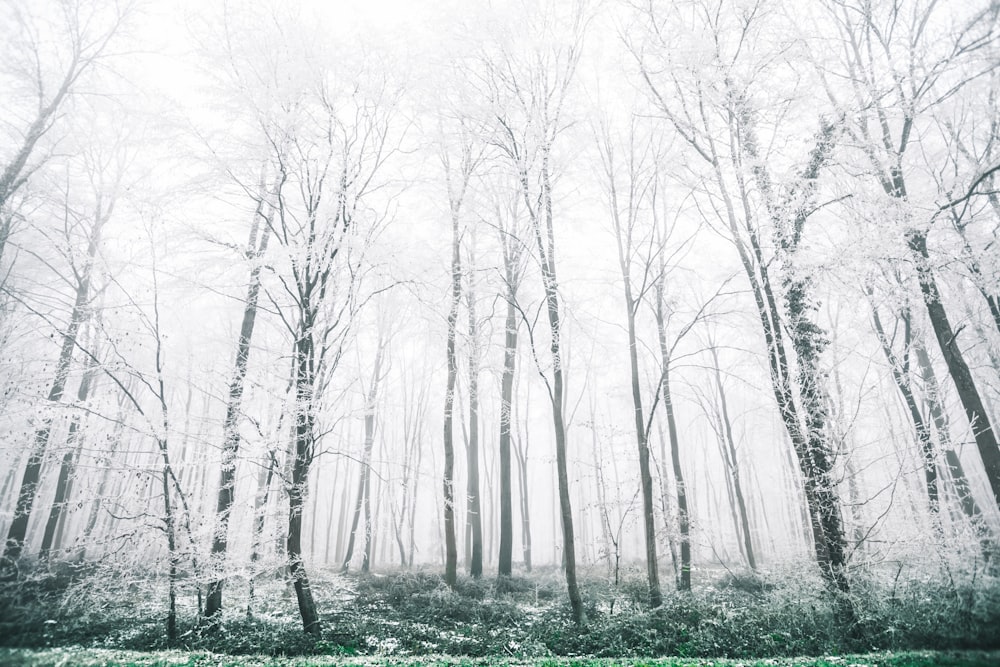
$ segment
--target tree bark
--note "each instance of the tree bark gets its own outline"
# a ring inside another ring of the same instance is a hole
[[[81,418],[79,414],[74,414],[70,424],[65,453],[61,462],[55,496],[53,500],[45,527],[39,555],[42,560],[48,561],[56,532],[56,528],[65,516],[71,484],[71,479],[75,472],[82,445],[79,432]],[[82,406],[87,400],[94,382],[96,373],[96,362],[90,360],[77,391],[77,403]]]
[[[906,332],[904,343],[904,355],[901,361],[893,351],[890,342],[880,318],[876,305],[872,301],[871,305],[873,324],[883,352],[890,366],[892,377],[903,399],[916,434],[925,473],[925,484],[929,507],[932,513],[936,514],[939,507],[939,498],[936,455],[929,428],[922,415],[912,390],[909,375],[910,320],[908,311],[901,313]],[[868,293],[870,300],[873,294],[869,288]]]
[[[222,457],[216,507],[216,526],[214,531],[211,550],[213,579],[208,583],[204,618],[213,619],[221,615],[225,563],[228,541],[229,519],[233,503],[237,457],[240,441],[239,429],[245,381],[256,317],[260,288],[261,259],[266,251],[271,225],[269,220],[265,220],[258,247],[257,235],[265,205],[264,192],[262,187],[252,226],[245,256],[253,261],[237,347],[234,372],[230,387],[223,432]]]
[[[546,145],[543,149],[541,172],[545,241],[543,237],[542,221],[535,217],[533,223],[540,262],[550,334],[550,350],[553,368],[550,395],[555,434],[557,481],[563,544],[563,558],[567,586],[574,622],[581,626],[586,624],[586,615],[577,580],[574,527],[569,486],[566,431],[564,417],[564,377],[562,339],[562,326],[556,267],[552,207],[552,196],[548,170],[548,152],[550,147]],[[524,196],[529,192],[523,184]]]
[[[498,573],[499,577],[512,576],[513,529],[511,463],[511,425],[513,392],[518,336],[518,321],[515,306],[516,293],[512,284],[514,279],[508,260],[506,269],[507,293],[506,297],[507,303],[505,326],[504,364],[501,382],[501,403],[499,448],[500,470],[500,533],[498,563]]]
[[[624,283],[624,296],[626,312],[633,412],[640,473],[641,490],[643,503],[643,520],[649,603],[652,608],[660,607],[663,602],[659,579],[654,507],[653,502],[653,483],[650,467],[650,457],[648,441],[648,432],[642,402],[636,334],[636,312],[638,305],[633,295],[629,269],[626,258],[626,251],[631,252],[631,243],[627,249],[623,247],[622,232],[615,213],[616,238],[618,242],[619,261]]]
[[[114,202],[105,207],[102,197],[98,196],[83,266],[78,276],[76,295],[67,328],[63,333],[61,347],[54,378],[47,397],[47,403],[52,406],[61,402],[65,390],[74,351],[77,345],[77,335],[82,324],[90,315],[90,287],[92,267],[101,242],[102,227],[113,212]],[[35,431],[32,446],[19,489],[15,511],[8,532],[0,564],[0,579],[16,576],[16,563],[22,553],[32,509],[41,479],[42,469],[51,432],[52,416],[42,416],[41,424]]]
[[[979,392],[957,341],[958,332],[954,331],[942,302],[930,261],[927,245],[926,232],[913,229],[906,233],[906,242],[916,262],[918,280],[933,331],[957,390],[961,402],[973,432],[977,447],[983,463],[996,505],[1000,509],[1000,446]]]
[[[746,502],[742,487],[739,464],[728,408],[728,404],[722,380],[717,349],[713,346],[709,349],[713,359],[713,369],[719,397],[720,419],[723,432],[727,466],[735,498],[739,527],[738,533],[742,534],[744,552],[751,570],[757,570],[757,565]]]
[[[443,502],[445,542],[445,582],[453,588],[457,585],[457,548],[455,526],[454,493],[454,418],[455,388],[457,377],[456,340],[458,312],[461,299],[461,236],[459,220],[460,199],[451,198],[452,222],[451,302],[447,322],[447,341],[446,345],[447,379],[444,410],[443,442],[444,452]]]
[[[315,422],[314,405],[315,375],[312,318],[303,318],[295,347],[296,372],[295,381],[296,420],[290,484],[287,489],[289,504],[286,547],[289,576],[293,584],[304,629],[308,633],[316,635],[320,634],[321,626],[302,557],[301,538],[304,501],[307,494],[308,475],[314,452]]]
[[[468,524],[471,530],[471,550],[470,573],[473,578],[481,578],[483,570],[483,536],[480,485],[479,438],[479,329],[476,317],[475,298],[475,267],[474,263],[475,243],[474,227],[471,236],[467,294],[469,335],[469,431],[467,465],[467,510],[469,519]]]

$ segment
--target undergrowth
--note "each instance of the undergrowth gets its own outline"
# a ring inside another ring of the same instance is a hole
[[[251,616],[247,615],[246,581],[234,576],[226,587],[226,612],[219,629],[199,624],[195,582],[188,582],[179,601],[181,637],[171,646],[164,636],[164,582],[158,577],[117,572],[105,563],[33,576],[0,589],[0,646],[27,648],[70,646],[148,651],[170,648],[231,654],[380,656],[416,656],[438,654],[470,657],[657,656],[753,658],[894,650],[992,649],[1000,644],[1000,587],[995,579],[982,576],[964,586],[942,577],[856,575],[852,585],[859,628],[840,627],[818,577],[806,566],[768,573],[698,573],[701,584],[689,593],[665,591],[663,606],[650,611],[640,570],[628,571],[617,587],[596,572],[585,573],[581,581],[589,622],[582,629],[571,622],[561,571],[552,569],[503,580],[461,578],[455,590],[448,587],[436,571],[417,570],[358,576],[316,571],[312,583],[324,626],[319,638],[302,632],[293,593],[281,578],[259,580]]]

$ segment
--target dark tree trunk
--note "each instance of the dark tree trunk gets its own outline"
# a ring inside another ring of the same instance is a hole
[[[918,280],[934,333],[972,429],[994,498],[994,502],[1000,507],[1000,446],[979,392],[956,339],[958,334],[953,329],[941,300],[935,277],[931,267],[925,231],[910,230],[906,236],[906,241],[916,263]]]
[[[266,219],[258,248],[257,233],[265,204],[262,190],[251,228],[246,254],[248,259],[255,260],[251,270],[248,290],[237,348],[234,373],[230,386],[226,413],[223,428],[222,458],[216,506],[216,526],[214,531],[211,550],[213,579],[208,584],[204,616],[207,620],[221,615],[225,563],[228,540],[229,519],[233,503],[237,457],[240,441],[239,431],[242,401],[260,290],[260,259],[266,251],[270,232],[270,221]]]
[[[748,234],[753,260],[741,249],[741,260],[752,285],[768,345],[772,381],[780,412],[791,437],[803,476],[806,497],[814,529],[818,564],[828,586],[839,593],[838,610],[845,622],[853,624],[857,617],[849,600],[850,586],[846,574],[847,546],[833,468],[834,458],[828,439],[826,377],[820,367],[820,358],[828,343],[826,334],[810,317],[817,307],[812,291],[812,280],[797,265],[797,255],[805,223],[813,211],[812,202],[819,173],[831,154],[836,136],[836,125],[822,122],[807,164],[797,180],[798,199],[780,202],[775,196],[769,174],[758,154],[753,128],[753,116],[744,98],[736,92],[734,98],[741,153],[750,161],[755,182],[762,195],[773,226],[778,259],[782,268],[781,293],[788,321],[780,315],[773,285],[757,232],[749,224],[751,208],[745,183],[740,180],[741,194],[748,221]],[[796,405],[791,372],[783,340],[783,329],[787,331],[797,362],[797,372],[793,378],[801,410]]]
[[[564,378],[561,313],[556,269],[551,187],[548,170],[548,146],[544,146],[541,173],[544,210],[544,222],[535,217],[533,224],[541,269],[550,334],[550,350],[553,368],[550,395],[555,434],[557,481],[563,544],[563,561],[568,593],[574,621],[579,626],[586,625],[586,615],[577,580],[574,527],[569,487],[566,429],[564,419]],[[527,197],[528,193],[527,183],[522,183],[523,194]]]
[[[915,431],[925,473],[925,483],[929,506],[932,513],[937,513],[939,506],[936,454],[929,427],[924,419],[912,390],[909,375],[910,321],[908,310],[902,313],[905,331],[903,359],[899,359],[894,352],[879,315],[876,305],[872,301],[871,305],[873,324],[883,352],[890,366],[892,377],[903,399]],[[873,298],[872,291],[868,289],[869,300]]]
[[[962,511],[978,531],[985,532],[987,529],[983,521],[982,511],[973,494],[959,457],[951,444],[949,422],[940,398],[940,388],[930,358],[922,341],[918,338],[914,342],[914,350],[924,387],[925,398],[934,428],[937,432],[938,443],[944,454],[946,464]]]
[[[105,208],[102,199],[98,197],[88,243],[87,253],[79,276],[75,298],[68,325],[62,336],[62,343],[54,377],[47,399],[47,404],[54,405],[62,400],[80,327],[90,314],[90,285],[93,263],[100,245],[102,227],[112,213],[113,203]],[[35,431],[32,446],[19,489],[16,506],[0,562],[0,578],[16,576],[16,563],[21,555],[34,502],[41,479],[42,468],[51,433],[52,417],[47,415],[42,417],[41,424]]]
[[[478,323],[476,319],[473,257],[470,256],[469,281],[467,295],[469,331],[469,428],[467,466],[467,500],[468,524],[471,535],[470,573],[473,578],[481,578],[483,570],[483,536],[480,487],[479,440],[479,374]],[[474,235],[470,255],[474,252]]]
[[[161,441],[160,447],[164,457],[164,464],[161,476],[164,511],[164,520],[168,546],[168,611],[166,623],[167,637],[171,643],[177,640],[177,614],[176,609],[178,566],[178,557],[176,539],[176,524],[170,494],[170,478],[169,463],[166,458],[166,443]]]
[[[664,272],[662,268],[655,284],[655,317],[657,325],[659,347],[662,367],[661,380],[661,392],[667,424],[672,469],[677,497],[677,506],[680,537],[680,570],[677,588],[682,591],[691,591],[691,566],[690,525],[687,493],[680,458],[680,447],[670,383],[670,350],[667,343],[666,330],[666,314],[664,310]]]
[[[65,516],[71,484],[71,479],[75,471],[81,448],[79,428],[81,418],[79,414],[74,414],[69,429],[66,448],[60,467],[55,496],[52,503],[46,524],[40,549],[40,558],[45,561],[49,558],[56,532],[56,528]],[[96,374],[96,363],[92,359],[88,364],[77,391],[77,403],[82,406],[88,399]]]
[[[743,491],[738,458],[728,407],[728,403],[722,379],[717,350],[713,345],[710,350],[713,360],[713,368],[719,397],[720,419],[724,444],[724,453],[735,499],[736,505],[735,509],[739,528],[737,533],[742,535],[743,547],[749,567],[753,570],[757,569],[756,557],[754,552],[752,536],[746,502]]]
[[[498,566],[498,575],[503,577],[512,575],[513,523],[511,465],[511,425],[513,392],[518,336],[518,322],[515,304],[516,294],[511,285],[513,277],[508,263],[507,276],[508,289],[505,328],[504,363],[501,384],[500,434],[499,443],[500,475],[500,532]]]
[[[458,213],[461,201],[452,199],[452,229],[451,302],[447,321],[448,325],[446,350],[447,372],[447,383],[445,396],[443,438],[444,456],[443,501],[445,544],[445,582],[452,587],[457,585],[457,551],[454,498],[454,409],[457,372],[456,340],[458,312],[461,299],[461,236]]]
[[[293,584],[305,632],[316,635],[320,634],[321,626],[302,557],[301,539],[304,502],[307,491],[308,475],[314,452],[315,422],[314,406],[315,376],[313,338],[313,321],[307,319],[302,322],[295,348],[296,371],[295,382],[296,417],[290,480],[290,484],[287,489],[289,502],[286,548],[289,576]]]
[[[648,441],[648,431],[642,403],[636,335],[635,315],[638,305],[632,295],[632,290],[619,230],[619,254],[624,282],[627,325],[634,421],[638,453],[643,510],[643,519],[648,585],[650,606],[654,608],[662,605],[662,595],[659,579],[653,495],[653,483],[650,467],[650,457]]]

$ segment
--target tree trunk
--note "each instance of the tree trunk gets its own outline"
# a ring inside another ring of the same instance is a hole
[[[638,306],[633,298],[629,277],[619,239],[619,254],[621,259],[625,289],[625,297],[633,408],[640,473],[641,490],[643,502],[643,520],[649,601],[651,608],[662,606],[662,594],[659,581],[657,549],[653,497],[653,483],[650,467],[650,458],[648,442],[648,433],[642,403],[637,348],[635,314]]]
[[[443,435],[444,457],[443,499],[445,543],[445,582],[452,587],[457,585],[457,552],[454,499],[454,418],[455,388],[457,377],[456,339],[458,311],[461,299],[461,238],[458,214],[458,206],[452,201],[452,282],[451,302],[448,316],[446,353],[447,369],[447,382],[445,398]]]
[[[44,531],[39,557],[43,560],[48,560],[53,543],[57,526],[64,517],[71,486],[71,478],[75,472],[77,462],[79,458],[82,445],[79,432],[81,418],[79,414],[74,414],[69,429],[66,448],[60,467],[55,496],[52,503]],[[77,391],[77,403],[82,406],[88,399],[96,374],[96,362],[90,359]]]
[[[267,501],[276,463],[275,451],[271,450],[267,456],[267,468],[261,467],[258,477],[258,486],[254,501],[254,515],[251,539],[251,545],[249,583],[248,600],[246,614],[248,620],[252,618],[252,613],[255,591],[255,583],[257,578],[256,565],[260,558],[263,544],[263,534],[265,525]]]
[[[902,361],[894,353],[881,321],[876,305],[872,301],[871,305],[873,324],[884,355],[889,363],[892,377],[903,399],[916,434],[925,473],[925,484],[929,507],[933,514],[938,513],[939,501],[936,455],[929,428],[923,418],[912,390],[909,375],[910,320],[908,310],[901,313],[905,329],[904,356]],[[872,292],[869,288],[868,295],[872,300]]]
[[[735,496],[737,513],[740,529],[736,532],[742,533],[743,545],[748,565],[752,570],[756,570],[757,566],[745,497],[743,492],[738,459],[728,408],[728,404],[722,380],[717,350],[713,345],[710,349],[713,360],[713,367],[720,403],[720,419],[723,431],[728,471],[732,482],[732,488]]]
[[[906,241],[916,263],[918,280],[933,330],[973,432],[976,442],[996,504],[1000,509],[1000,446],[979,392],[956,339],[958,333],[953,330],[942,302],[930,261],[926,239],[926,232],[911,230],[906,234]]]
[[[239,431],[242,401],[260,290],[261,258],[266,251],[271,227],[269,219],[265,222],[258,248],[257,237],[260,220],[263,216],[264,193],[262,189],[251,229],[246,254],[249,259],[253,260],[237,348],[234,374],[230,385],[226,414],[223,426],[223,438],[222,457],[216,507],[216,525],[213,535],[211,551],[213,579],[208,584],[204,616],[207,620],[221,616],[225,563],[228,540],[229,519],[233,503],[237,457],[240,441]]]
[[[666,337],[666,316],[663,309],[664,303],[663,271],[661,271],[655,286],[655,296],[656,300],[655,311],[662,368],[661,381],[662,400],[667,421],[667,426],[670,448],[671,464],[677,497],[677,505],[680,539],[680,571],[676,589],[682,591],[691,591],[691,564],[690,527],[687,494],[680,458],[680,448],[670,384],[670,353]]]
[[[475,241],[473,233],[470,253],[469,280],[467,294],[469,333],[469,431],[467,465],[467,498],[468,524],[471,531],[471,550],[470,573],[473,578],[481,578],[483,570],[483,539],[480,485],[479,442],[479,374],[478,323],[476,319],[474,276],[474,263]]]
[[[543,240],[542,222],[536,217],[533,223],[541,267],[550,335],[550,350],[553,368],[550,395],[555,434],[557,481],[563,544],[563,558],[567,586],[574,622],[581,626],[586,624],[586,615],[577,580],[574,528],[569,486],[566,428],[564,420],[564,378],[561,316],[555,258],[555,251],[552,212],[552,196],[548,170],[548,146],[544,146],[541,171],[544,208],[546,240]],[[523,184],[525,196],[529,192]]]
[[[982,511],[972,492],[960,460],[951,444],[949,422],[940,398],[940,390],[929,355],[922,341],[918,337],[914,342],[914,350],[924,386],[924,392],[932,422],[937,432],[938,442],[944,454],[946,464],[962,511],[978,531],[987,530],[983,521]]]
[[[500,434],[499,440],[500,480],[500,533],[498,563],[498,573],[500,577],[511,576],[512,570],[513,532],[511,462],[511,425],[513,392],[518,336],[518,323],[515,305],[516,294],[512,285],[513,277],[509,261],[506,273],[507,283],[507,309],[505,323],[504,363],[501,384]]]
[[[164,459],[164,464],[161,476],[164,510],[164,520],[168,546],[168,611],[166,623],[167,637],[171,643],[177,640],[177,615],[176,608],[178,569],[178,559],[176,539],[176,524],[170,494],[170,478],[169,463],[166,457],[166,443],[161,440],[160,446]]]
[[[514,443],[514,453],[518,465],[519,503],[521,518],[521,528],[522,558],[526,572],[530,573],[532,569],[532,550],[529,495],[528,494],[528,471],[526,459],[526,454],[518,443]]]
[[[89,316],[90,284],[92,267],[100,244],[102,227],[113,211],[113,203],[104,209],[102,197],[98,196],[84,264],[80,272],[75,299],[67,329],[63,332],[60,353],[56,366],[56,371],[47,399],[50,406],[58,403],[62,400],[80,327]],[[35,432],[32,446],[19,489],[16,506],[0,562],[0,579],[16,576],[16,563],[22,553],[32,509],[41,479],[42,468],[51,433],[52,417],[45,414]]]
[[[305,318],[301,324],[295,351],[296,361],[295,392],[296,410],[294,449],[291,465],[291,482],[287,489],[289,502],[286,548],[289,576],[293,584],[304,629],[308,633],[319,635],[321,626],[302,557],[301,541],[303,508],[307,490],[308,474],[314,452],[315,422],[314,405],[315,377],[313,338],[313,322]]]

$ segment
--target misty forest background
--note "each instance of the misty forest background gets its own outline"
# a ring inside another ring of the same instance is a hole
[[[125,0],[5,0],[0,9],[0,526],[3,532],[1,633],[9,646],[87,642],[143,648],[178,643],[243,650],[346,652],[767,654],[852,648],[991,645],[1000,615],[1000,251],[1000,4],[991,1],[775,0],[435,3],[433,10],[389,3],[148,3]]]

